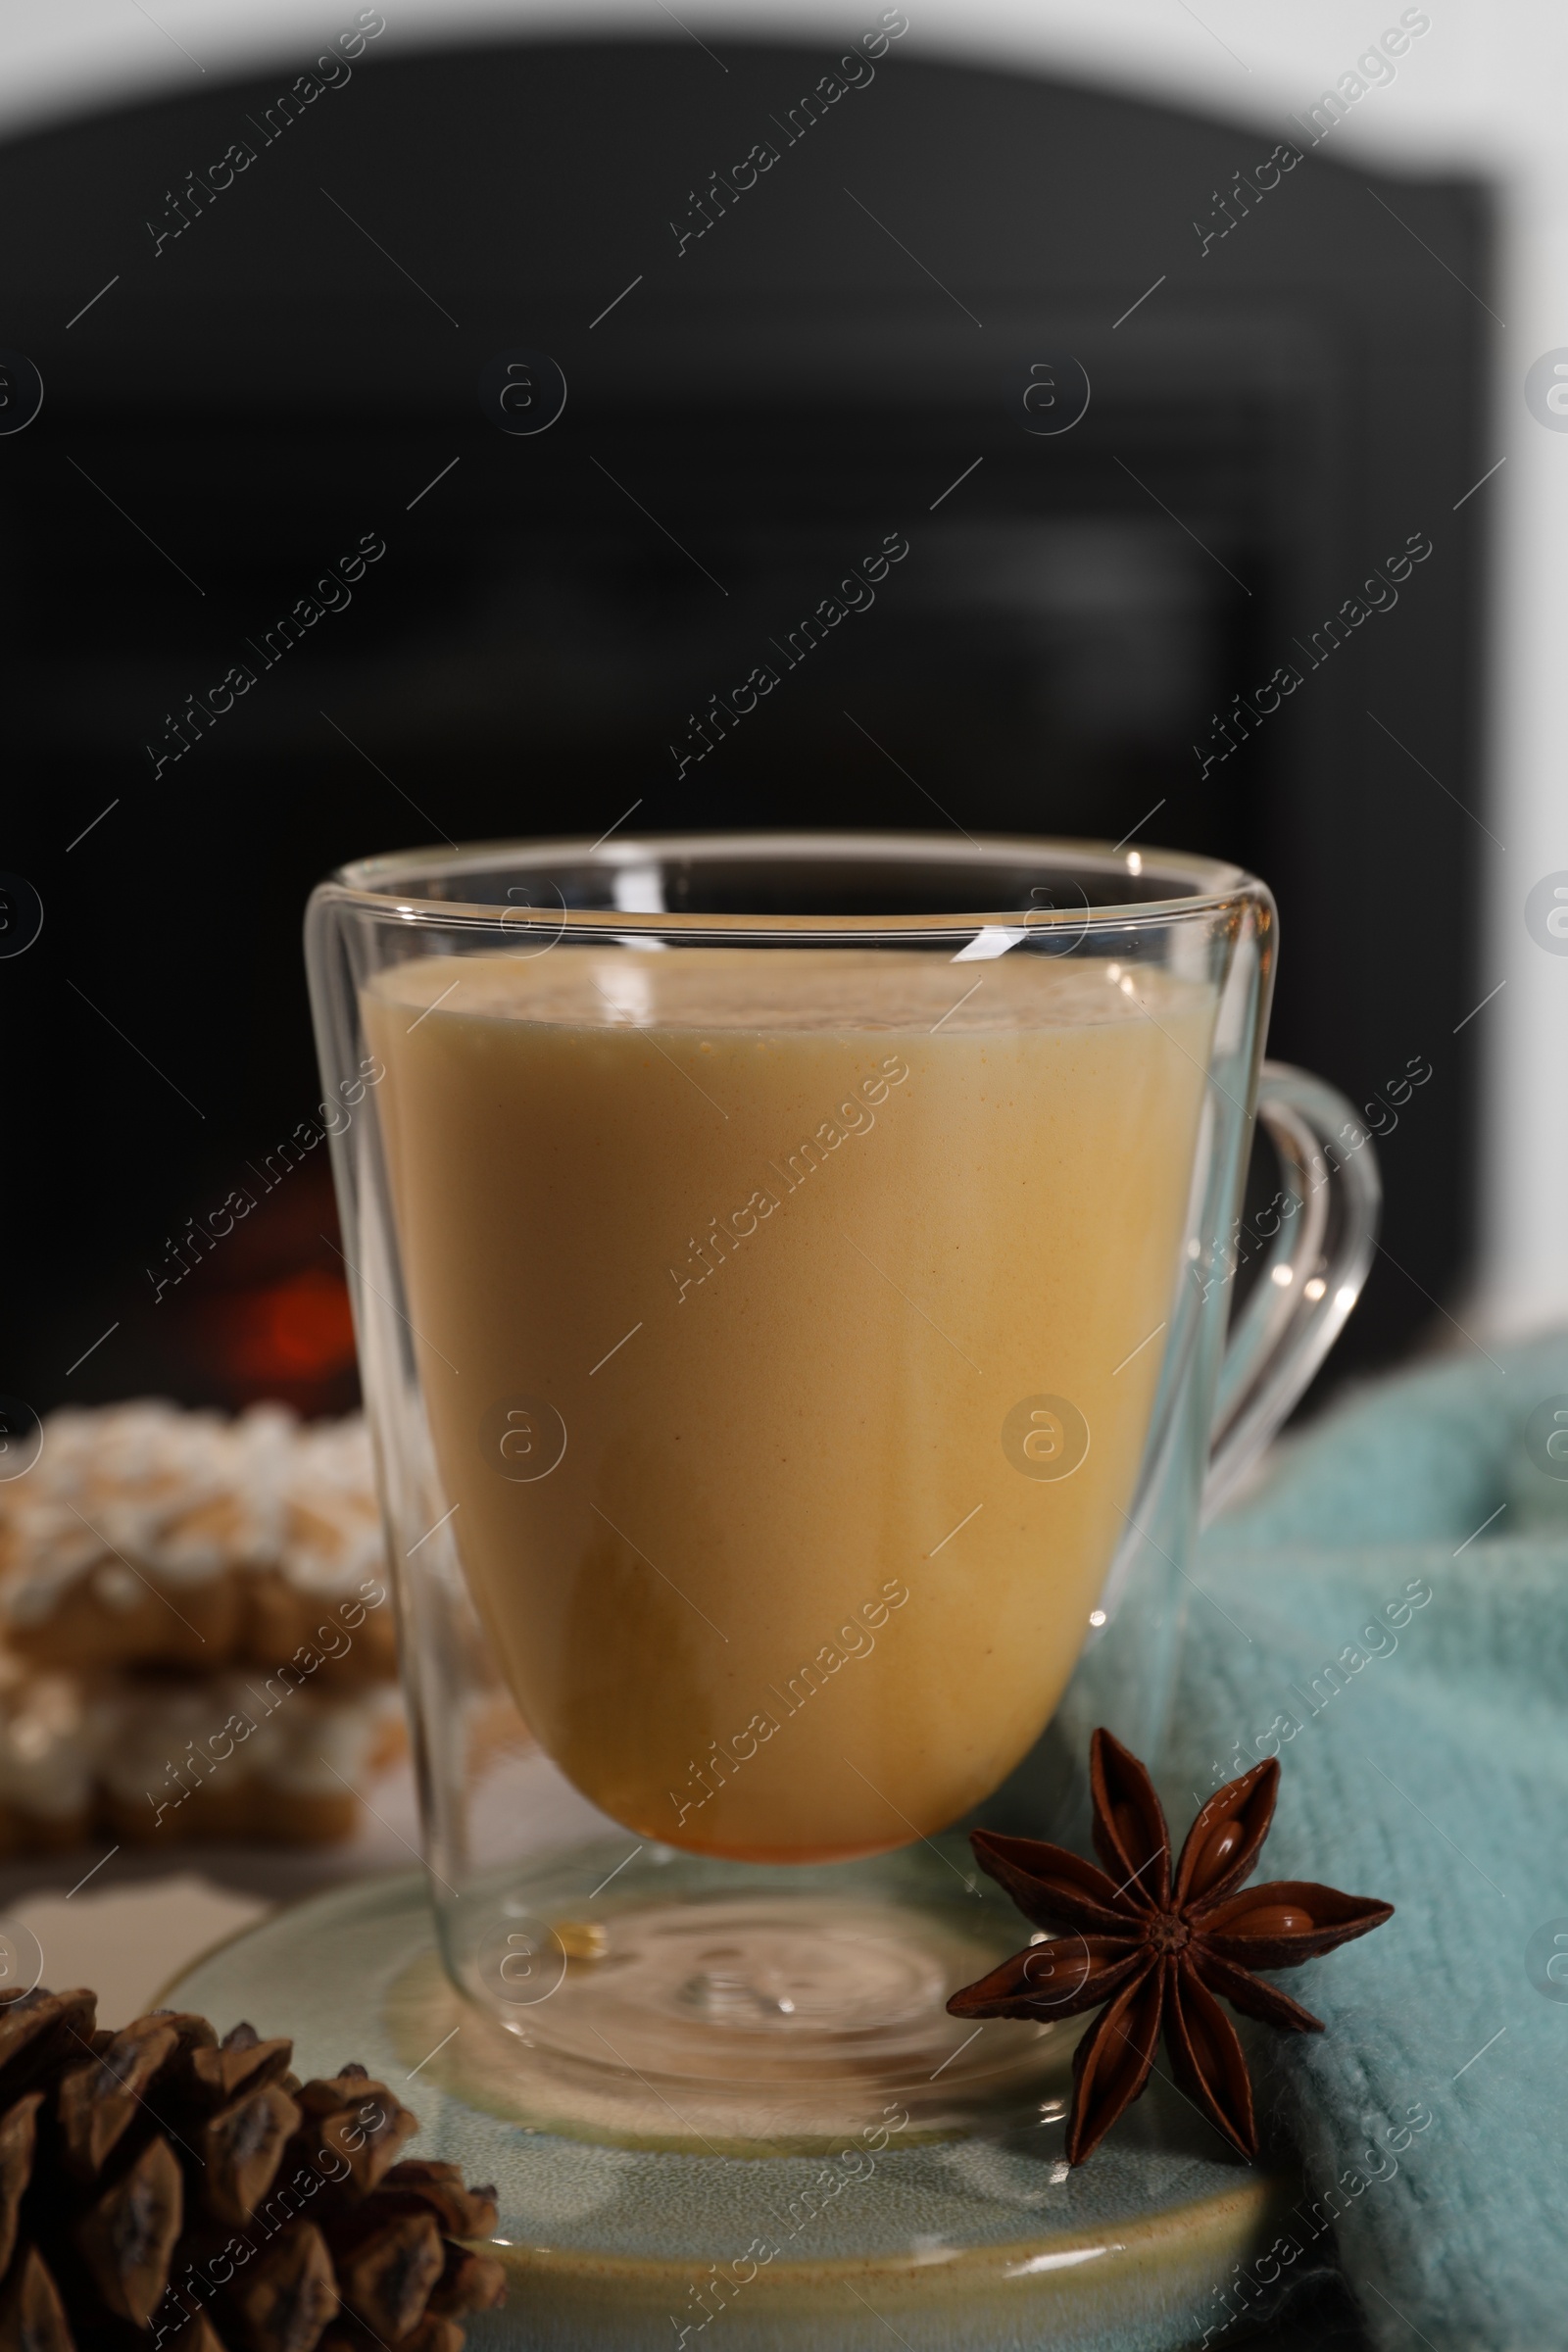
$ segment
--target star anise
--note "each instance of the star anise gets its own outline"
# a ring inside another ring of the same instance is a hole
[[[1077,2047],[1065,2155],[1073,2165],[1084,2162],[1148,2083],[1161,2031],[1177,2083],[1234,2146],[1250,2160],[1258,2147],[1250,2078],[1241,2042],[1215,1995],[1250,2017],[1289,2032],[1322,2032],[1322,2021],[1251,1971],[1297,1966],[1385,1923],[1394,1906],[1307,1882],[1275,1882],[1239,1892],[1256,1865],[1273,1817],[1280,1773],[1269,1759],[1219,1789],[1198,1813],[1172,1877],[1170,1840],[1162,1808],[1146,1768],[1105,1730],[1098,1730],[1090,1746],[1094,1843],[1109,1874],[1052,1842],[975,1831],[970,1839],[977,1861],[1038,1928],[1061,1933],[1035,1942],[949,2000],[956,2017],[1054,2020],[1105,2005]]]

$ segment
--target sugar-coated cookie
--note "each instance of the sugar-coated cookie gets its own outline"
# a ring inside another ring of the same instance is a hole
[[[235,1419],[146,1400],[95,1409],[61,1409],[45,1420],[40,1457],[27,1473],[0,1489],[0,1642],[39,1666],[79,1673],[136,1666],[215,1671],[235,1661],[276,1670],[309,1647],[318,1689],[345,1690],[387,1681],[396,1674],[395,1636],[367,1432],[361,1418],[304,1426],[282,1405],[257,1405]]]
[[[59,1851],[97,1834],[135,1843],[235,1838],[285,1844],[313,1844],[345,1838],[359,1826],[363,1790],[373,1777],[406,1751],[406,1738],[397,1691],[384,1685],[333,1694],[288,1677],[260,1680],[241,1669],[200,1679],[111,1673],[87,1680],[29,1667],[0,1658],[0,1855]]]

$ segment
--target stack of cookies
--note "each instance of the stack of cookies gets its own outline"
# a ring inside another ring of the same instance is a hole
[[[357,1827],[365,1784],[404,1750],[393,1619],[366,1431],[361,1419],[302,1426],[284,1406],[257,1405],[236,1419],[147,1401],[51,1415],[33,1468],[0,1489],[0,1853],[54,1851],[104,1832],[121,1840],[236,1838],[308,1844],[343,1838]]]

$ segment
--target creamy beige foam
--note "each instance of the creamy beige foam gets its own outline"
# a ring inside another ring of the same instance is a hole
[[[1029,1748],[1054,1710],[1079,1651],[1134,1489],[1158,1372],[1175,1283],[1213,1016],[1212,990],[1149,971],[1016,953],[977,965],[904,951],[594,950],[564,945],[543,956],[423,958],[381,973],[362,1000],[369,1042],[388,1069],[377,1099],[437,1459],[466,1574],[521,1713],[575,1787],[639,1836],[733,1857],[798,1862],[873,1852],[944,1827],[989,1791]],[[1088,1452],[1068,1477],[1025,1475],[1059,1441],[1025,1400],[1066,1398],[1087,1424]]]

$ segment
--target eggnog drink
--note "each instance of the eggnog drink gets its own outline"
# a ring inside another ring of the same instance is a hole
[[[1017,952],[978,964],[901,951],[560,947],[545,955],[427,957],[383,970],[362,997],[368,1043],[387,1068],[377,1095],[412,1322],[451,1530],[478,1611],[523,1717],[575,1788],[642,1838],[770,1864],[853,1858],[942,1829],[991,1790],[1039,1737],[1072,1670],[1134,1494],[1176,1284],[1214,1009],[1212,990],[1154,971]]]

